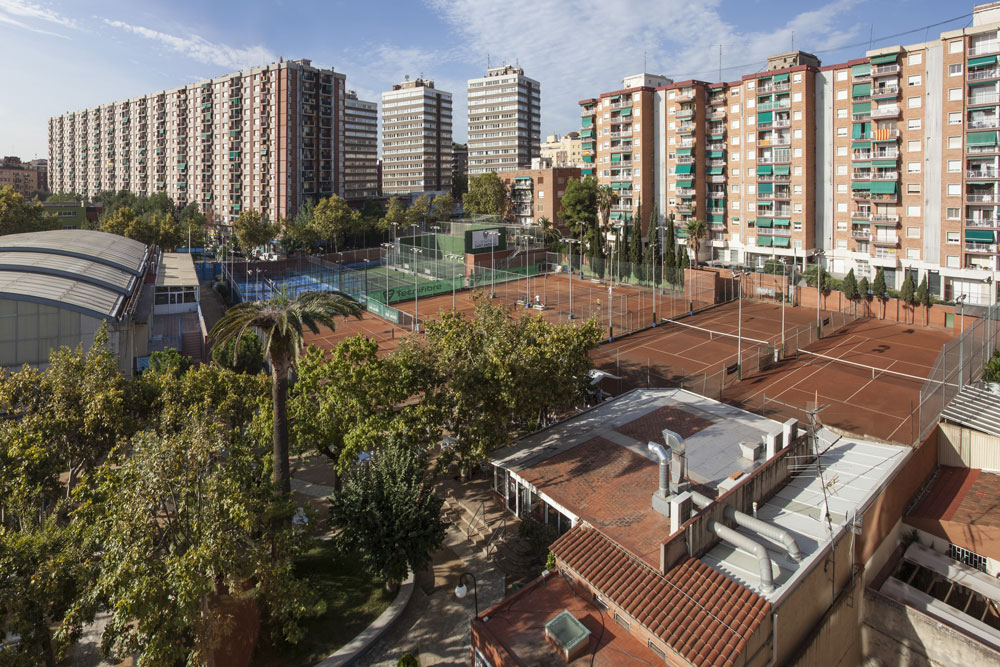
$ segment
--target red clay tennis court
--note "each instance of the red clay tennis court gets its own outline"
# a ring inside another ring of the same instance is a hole
[[[406,335],[409,331],[391,323],[369,312],[364,311],[361,319],[335,317],[336,331],[331,331],[321,327],[318,334],[307,331],[304,339],[305,345],[316,345],[324,349],[331,349],[344,340],[360,334],[378,341],[380,354],[384,354],[395,348],[402,337]]]
[[[953,330],[925,328],[873,319],[861,319],[850,324],[799,351],[796,358],[790,358],[724,391],[723,400],[749,409],[807,421],[807,410],[818,404],[827,406],[818,415],[823,424],[881,439],[910,444],[920,434],[913,413],[919,402],[920,391],[944,344],[956,335]]]

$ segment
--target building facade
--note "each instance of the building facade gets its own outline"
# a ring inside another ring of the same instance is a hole
[[[518,224],[527,225],[538,224],[542,218],[546,218],[559,227],[565,227],[566,223],[563,219],[561,201],[569,180],[580,178],[580,169],[575,167],[555,167],[550,164],[538,165],[539,162],[548,162],[543,160],[535,160],[539,168],[506,172],[500,175],[501,181],[509,188],[514,209],[513,214]]]
[[[419,78],[394,85],[392,90],[382,94],[382,190],[386,196],[447,192],[451,190],[452,174],[452,94],[433,87],[435,82]]]
[[[10,187],[23,196],[30,197],[36,192],[48,192],[47,160],[39,159],[28,162],[22,162],[19,158],[11,156],[5,156],[0,164],[0,188]]]
[[[378,172],[378,103],[359,100],[354,91],[347,91],[345,98],[344,165],[344,198],[352,202],[358,202],[368,198],[377,197],[379,193]]]
[[[303,200],[344,193],[344,140],[345,74],[313,66],[308,59],[276,63],[51,118],[49,122],[50,187],[53,192],[75,192],[88,197],[105,190],[124,190],[147,195],[166,193],[180,206],[196,202],[213,223],[224,228],[233,224],[243,209],[259,210],[270,221],[293,216]]]
[[[468,170],[470,177],[489,172],[500,172],[530,168],[532,159],[540,156],[540,124],[541,102],[539,82],[524,75],[523,69],[508,65],[488,69],[486,76],[468,81]]]
[[[459,177],[468,178],[468,145],[453,142],[452,147],[452,175],[453,181]]]
[[[582,167],[582,142],[579,132],[570,132],[563,136],[557,135],[548,135],[540,148],[540,156],[551,161],[554,166],[561,167]]]

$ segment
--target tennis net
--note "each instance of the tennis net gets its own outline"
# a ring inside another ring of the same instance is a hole
[[[927,378],[894,370],[876,367],[852,361],[842,358],[802,349],[798,349],[797,354],[804,357],[808,360],[815,360],[819,363],[835,363],[848,366],[864,372],[866,376],[873,380],[877,379],[881,376],[892,376],[922,385],[927,381]]]
[[[710,340],[724,339],[736,342],[742,339],[743,343],[748,346],[773,347],[773,341],[757,339],[739,335],[735,333],[717,331],[678,320],[664,319],[664,323],[686,329],[706,337]]]

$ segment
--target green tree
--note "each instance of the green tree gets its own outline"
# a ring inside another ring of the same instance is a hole
[[[271,242],[276,236],[279,229],[256,210],[247,209],[240,214],[234,225],[234,230],[241,249],[248,256],[257,248]]]
[[[243,303],[229,309],[211,330],[210,335],[217,345],[225,345],[231,340],[238,342],[251,329],[261,330],[264,336],[263,349],[271,367],[272,384],[273,433],[272,437],[274,483],[280,494],[290,494],[288,415],[287,404],[289,373],[297,362],[303,343],[304,327],[317,334],[320,326],[335,330],[334,316],[361,316],[361,306],[348,295],[340,292],[307,292],[292,299],[282,294],[266,302]]]
[[[45,214],[42,204],[28,202],[22,195],[9,186],[2,186],[0,190],[0,235],[38,231],[55,228],[57,221],[52,217]]]
[[[193,364],[193,360],[189,357],[182,354],[177,350],[173,348],[168,348],[162,351],[155,351],[150,354],[149,363],[149,368],[152,373],[168,373],[179,376],[185,373]]]
[[[188,239],[190,236],[190,247],[201,248],[207,247],[208,242],[207,227],[207,221],[206,217],[200,210],[197,204],[192,202],[183,208],[178,215],[178,221],[179,231],[182,236],[182,242],[186,247],[188,244]]]
[[[633,276],[638,281],[644,279],[642,229],[642,225],[641,210],[637,208],[632,224],[631,233],[629,239],[629,246],[628,259]]]
[[[872,290],[876,299],[880,301],[883,307],[879,319],[884,318],[884,308],[888,297],[887,294],[887,288],[883,268],[878,268],[874,281],[872,285]]]
[[[407,222],[411,225],[423,225],[427,220],[431,212],[431,205],[429,195],[423,194],[416,198],[407,210]]]
[[[861,278],[858,284],[858,289],[859,295],[864,305],[864,315],[868,316],[868,307],[871,297],[870,293],[871,289],[868,278],[866,276]]]
[[[696,268],[699,264],[699,253],[702,241],[707,237],[708,233],[707,227],[705,222],[697,218],[691,218],[686,221],[685,230],[687,238],[687,243],[692,255],[691,261]]]
[[[582,180],[574,179],[569,179],[560,203],[563,211],[563,218],[569,225],[574,235],[582,240],[589,231],[590,227],[596,220],[596,199],[597,183],[593,177],[587,177]]]
[[[409,571],[420,571],[430,563],[432,554],[444,543],[446,525],[441,516],[442,500],[433,494],[433,482],[429,475],[426,457],[414,449],[392,442],[371,454],[369,460],[354,467],[343,491],[331,499],[331,519],[341,530],[336,539],[345,548],[358,549],[365,568],[373,575],[385,577],[388,588],[403,580]]]
[[[144,431],[123,445],[122,455],[102,468],[77,517],[90,528],[85,533],[88,548],[94,555],[97,573],[75,610],[84,619],[99,609],[108,609],[111,617],[102,635],[102,646],[123,655],[139,652],[145,665],[206,664],[217,647],[242,639],[233,634],[237,610],[253,604],[268,622],[272,635],[294,642],[303,634],[298,621],[315,608],[309,588],[293,576],[292,555],[301,552],[307,538],[287,521],[275,526],[275,515],[291,515],[290,503],[275,504],[265,465],[254,440],[214,422],[191,418],[180,432]]]
[[[848,273],[843,282],[843,290],[844,296],[856,306],[856,302],[859,296],[857,283],[853,268]]]
[[[650,218],[647,230],[647,238],[644,258],[644,262],[647,268],[646,272],[649,277],[655,284],[659,284],[662,279],[661,246],[658,213],[655,203],[650,214]]]
[[[468,191],[463,197],[463,205],[467,214],[501,215],[505,213],[508,196],[507,189],[494,171],[470,177]]]
[[[931,304],[931,296],[929,288],[927,274],[925,274],[920,283],[916,293],[916,302],[920,304],[924,307],[925,321],[926,325]]]
[[[433,220],[446,222],[451,220],[453,214],[455,209],[455,198],[449,193],[436,196],[433,201]]]
[[[610,224],[610,208],[617,202],[618,198],[616,192],[612,189],[610,185],[604,184],[597,186],[595,193],[595,200],[596,212],[599,226],[602,231],[606,231]]]
[[[379,202],[373,199],[366,199],[362,205],[360,210],[362,217],[373,222],[377,221],[383,217],[385,211]]]
[[[384,217],[389,229],[395,228],[395,234],[397,237],[401,230],[405,231],[406,219],[406,209],[402,201],[398,197],[394,197],[389,200],[385,218]]]
[[[294,248],[308,250],[317,239],[316,233],[312,223],[314,212],[314,204],[312,199],[307,197],[299,208],[294,217],[286,226],[284,231],[283,240],[289,248]]]
[[[914,307],[916,303],[916,298],[915,289],[911,274],[907,273],[899,293],[900,299],[904,305],[904,309],[909,309],[915,311]]]
[[[237,373],[262,373],[264,360],[260,339],[254,332],[247,332],[238,342],[234,339],[223,345],[216,345],[212,350],[211,357],[212,361],[222,367]]]
[[[468,191],[468,176],[464,174],[454,174],[451,193],[456,201],[463,201],[464,196]]]
[[[335,251],[350,226],[353,214],[346,201],[335,194],[327,198],[321,199],[314,209],[311,225],[313,232],[318,239],[322,239],[330,243]]]
[[[993,383],[1000,382],[1000,351],[994,350],[990,358],[984,367],[983,378],[984,381]]]
[[[589,261],[591,269],[600,278],[604,278],[606,250],[605,249],[606,240],[597,222],[595,220],[590,227],[585,241],[587,245]]]
[[[664,244],[663,265],[666,276],[666,280],[671,283],[678,283],[677,274],[678,262],[676,240],[676,230],[673,214],[670,214],[666,222],[666,226],[664,234]]]

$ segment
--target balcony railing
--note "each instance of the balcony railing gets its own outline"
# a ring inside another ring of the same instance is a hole
[[[872,67],[871,72],[872,76],[876,76],[897,73],[900,71],[900,66],[897,64],[886,64],[888,65],[883,65]]]
[[[678,188],[676,191],[679,196],[695,196],[697,191],[693,188]]]
[[[786,182],[790,181],[790,175],[763,174],[757,176],[757,181],[762,183],[773,182]]]
[[[691,156],[678,156],[674,159],[680,164],[691,164],[695,162],[695,158]]]
[[[969,252],[986,253],[993,254],[997,253],[997,244],[978,242],[974,242],[966,241],[965,246],[965,250]]]
[[[786,82],[782,82],[778,83],[774,83],[767,85],[760,85],[757,90],[758,94],[774,92],[786,91],[790,90],[790,83]]]
[[[582,116],[592,116],[596,114],[597,113],[596,109],[592,108],[590,109],[582,108],[580,114]]]
[[[694,115],[695,111],[694,109],[687,109],[681,108],[676,111],[676,117],[681,118],[688,118]]]
[[[1000,77],[1000,70],[993,68],[988,69],[969,70],[968,75],[968,81],[978,80],[991,79]]]
[[[871,235],[870,230],[864,229],[851,229],[851,237],[855,239],[864,240],[869,240]]]
[[[901,109],[897,106],[881,106],[871,111],[871,117],[874,118],[897,117],[901,113]]]
[[[774,227],[770,229],[769,228],[768,233],[773,236],[777,236],[790,237],[792,233],[791,229],[786,227]]]
[[[719,143],[711,143],[707,144],[706,149],[710,151],[717,151],[726,150],[727,148],[726,144],[723,142]]]
[[[870,211],[866,210],[857,210],[851,212],[850,217],[855,220],[861,220],[870,221],[871,217]]]
[[[893,234],[891,235],[877,235],[871,238],[872,243],[876,244],[887,245],[894,245],[898,244],[899,240],[898,235]]]
[[[616,131],[618,132],[612,131],[610,134],[611,138],[632,137],[632,130],[627,130],[625,131]]]
[[[971,155],[974,154],[994,154],[1000,151],[1000,146],[994,145],[967,145],[966,152]]]
[[[897,257],[897,253],[895,248],[885,247],[878,247],[875,249],[875,253],[874,257],[878,259],[893,259]]]
[[[899,153],[898,148],[893,147],[877,151],[873,151],[871,154],[871,159],[895,159],[899,157]]]
[[[895,171],[890,171],[888,172],[875,172],[871,174],[870,178],[873,180],[897,180],[899,177],[899,173]]]
[[[998,226],[998,219],[988,218],[973,218],[965,220],[966,227],[987,228],[994,228]]]
[[[971,203],[993,203],[1000,200],[995,194],[966,194],[966,200]]]
[[[968,100],[968,105],[976,105],[997,104],[1000,100],[1000,96],[996,92],[991,94],[982,94],[970,96]]]
[[[1000,127],[1000,119],[995,117],[991,118],[981,118],[973,120],[969,120],[966,126],[970,129],[987,129]]]
[[[894,96],[898,96],[900,88],[898,85],[889,85],[887,86],[882,86],[872,89],[871,94],[871,98]]]
[[[994,169],[981,169],[979,170],[971,170],[967,171],[967,179],[992,179],[1000,177],[1000,172]]]
[[[971,46],[967,52],[971,56],[986,54],[991,54],[1000,52],[1000,41],[987,41]]]
[[[722,183],[726,182],[726,175],[713,175],[708,177],[708,181],[712,183]]]
[[[777,101],[773,102],[766,102],[758,105],[757,107],[758,111],[763,111],[779,109],[788,109],[791,105],[790,101]]]
[[[677,128],[677,133],[690,133],[694,131],[695,127],[695,123],[681,123]]]
[[[899,224],[899,215],[894,215],[877,214],[869,216],[872,223],[890,223]]]

